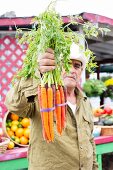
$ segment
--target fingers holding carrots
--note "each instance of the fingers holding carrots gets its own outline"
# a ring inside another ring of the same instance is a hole
[[[55,64],[56,66],[55,61],[54,51],[52,49],[48,48],[44,54],[39,56],[38,58],[38,62],[39,68],[40,73],[44,73],[55,69]]]

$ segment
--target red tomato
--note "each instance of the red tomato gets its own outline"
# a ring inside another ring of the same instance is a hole
[[[106,113],[107,114],[112,114],[112,109],[109,107],[105,107],[104,110]]]

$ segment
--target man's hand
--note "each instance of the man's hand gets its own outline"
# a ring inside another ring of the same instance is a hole
[[[45,53],[41,56],[39,57],[38,61],[39,65],[39,69],[40,73],[44,74],[42,73],[49,71],[50,71],[54,69],[55,69],[55,62],[54,51],[52,49],[48,48]]]

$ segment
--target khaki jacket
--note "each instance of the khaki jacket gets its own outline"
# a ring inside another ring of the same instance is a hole
[[[93,124],[91,112],[91,108],[87,97],[77,90],[77,101],[76,116],[74,116],[70,107],[68,105],[67,109],[66,128],[63,132],[62,136],[59,136],[56,130],[56,126],[54,126],[55,134],[55,138],[53,143],[48,143],[44,141],[42,136],[41,117],[39,112],[39,108],[37,94],[37,90],[38,80],[29,79],[27,80],[21,80],[20,82],[16,83],[14,87],[9,91],[6,97],[5,103],[9,111],[17,114],[22,117],[31,117],[31,130],[29,147],[28,152],[29,170],[98,170],[98,167],[96,161],[95,151],[95,147],[92,134],[93,128]]]

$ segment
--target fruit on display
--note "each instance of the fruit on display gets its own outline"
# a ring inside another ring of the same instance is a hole
[[[113,109],[112,109],[109,107],[105,107],[104,110],[105,114],[111,114],[109,115],[113,114]]]
[[[10,141],[7,147],[7,149],[13,149],[15,147],[15,143],[12,141]]]
[[[7,135],[11,140],[11,142],[9,146],[9,148],[10,150],[12,146],[13,149],[13,145],[12,143],[13,141],[14,145],[16,144],[22,146],[28,145],[29,144],[30,128],[30,119],[26,117],[24,118],[20,117],[17,115],[13,113],[9,113],[6,118],[5,123],[5,131],[7,134]]]
[[[99,108],[93,110],[93,115],[96,117],[98,117],[102,115],[103,113],[103,109]]]
[[[25,128],[29,127],[30,125],[30,120],[27,118],[23,118],[21,121],[21,125]]]
[[[95,117],[99,117],[105,114],[106,115],[113,115],[113,108],[109,107],[111,106],[106,106],[102,109],[103,108],[97,108],[93,110],[93,114]]]
[[[93,110],[93,114],[95,117],[99,117],[99,120],[98,125],[102,125],[109,126],[113,125],[113,107],[109,106],[104,106],[103,110],[102,108],[98,108]]]
[[[11,113],[11,120],[18,120],[19,118],[19,116],[13,113]]]
[[[29,141],[27,140],[29,139],[24,136],[21,136],[20,139],[20,143],[24,145],[27,145]]]

